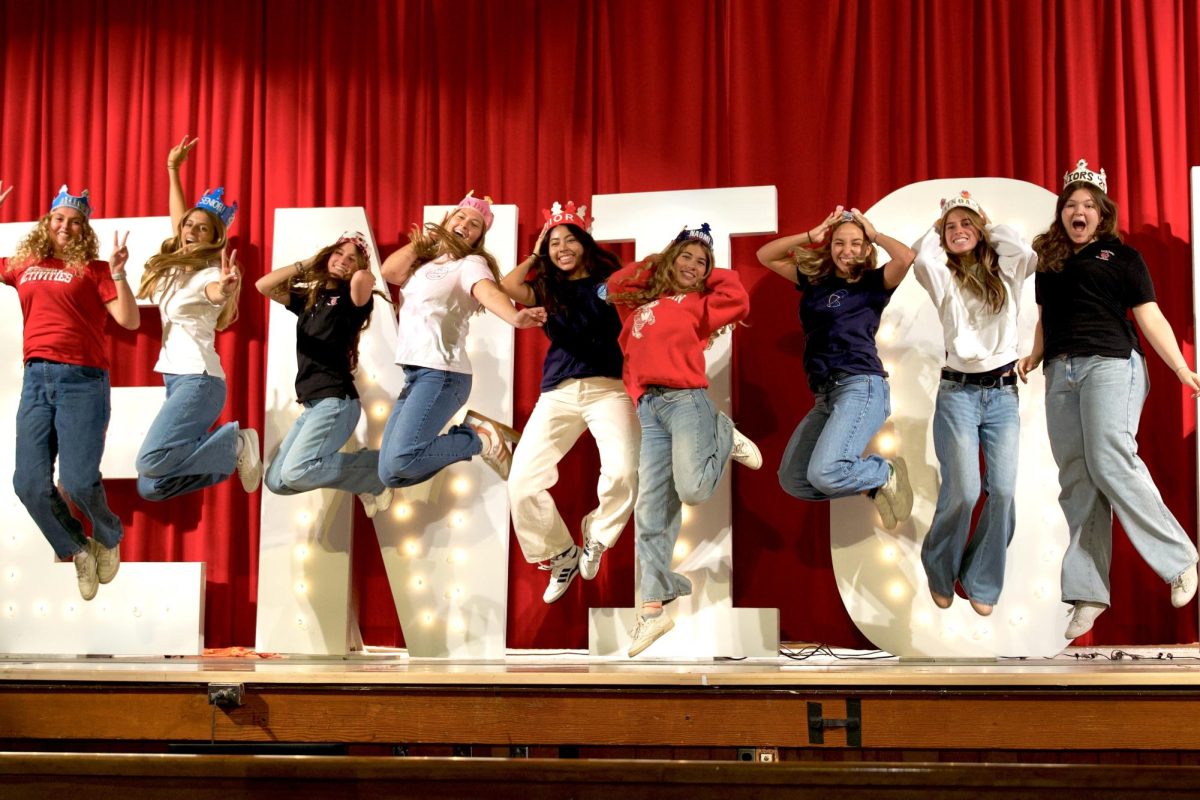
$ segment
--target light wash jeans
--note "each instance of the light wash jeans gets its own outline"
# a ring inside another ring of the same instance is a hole
[[[93,536],[108,549],[117,546],[123,538],[122,522],[109,508],[99,469],[111,409],[109,372],[99,368],[50,362],[26,363],[16,425],[15,492],[59,558],[69,558],[87,547],[81,522],[73,517],[54,483],[54,463],[57,456],[59,482],[75,506],[91,521]]]
[[[1069,542],[1062,566],[1062,600],[1067,603],[1084,601],[1110,604],[1109,571],[1112,547],[1112,511],[1116,513],[1134,548],[1164,582],[1171,581],[1198,560],[1196,548],[1164,503],[1137,450],[1136,434],[1148,386],[1144,358],[1135,352],[1127,359],[1095,356],[1056,358],[1046,362],[1046,417],[1051,449],[1059,468],[1060,502],[1069,527]]]
[[[886,460],[877,455],[862,456],[863,451],[890,414],[890,388],[883,376],[837,374],[814,389],[814,406],[795,429],[785,449],[778,471],[780,486],[791,496],[804,500],[826,500],[853,495],[880,487],[887,481],[890,468]]]
[[[734,425],[727,415],[717,413],[704,390],[649,387],[636,406],[642,432],[638,473],[639,489],[635,507],[636,549],[640,566],[642,602],[660,601],[665,603],[691,592],[691,583],[687,578],[671,570],[675,544],[681,527],[681,504],[697,505],[711,496],[727,467],[732,447]]]
[[[531,563],[547,560],[571,547],[574,541],[548,490],[558,482],[558,464],[586,429],[593,434],[600,457],[600,474],[596,491],[599,505],[582,520],[583,538],[596,541],[610,549],[621,533],[633,509],[638,484],[637,475],[641,428],[630,397],[619,379],[592,377],[566,380],[553,389],[541,394],[525,426],[520,445],[515,449],[508,485],[514,529],[525,559]]]
[[[238,424],[232,421],[214,430],[209,430],[222,411],[226,396],[226,381],[204,374],[163,374],[167,398],[148,431],[136,461],[138,493],[146,500],[159,501],[208,487],[228,478],[236,468],[236,457]]]
[[[322,488],[329,488],[354,493],[379,494],[384,488],[378,477],[379,451],[364,449],[351,453],[339,452],[353,434],[361,414],[361,404],[357,398],[329,397],[306,402],[305,409],[292,426],[267,470],[264,479],[268,489],[275,494],[290,495]]]
[[[470,426],[462,424],[451,427],[447,433],[440,434],[443,427],[465,403],[471,391],[472,376],[468,374],[404,365],[405,385],[394,406],[384,431],[379,461],[378,476],[389,487],[402,487],[422,483],[450,464],[465,460],[482,452],[482,442]]]
[[[941,471],[941,485],[930,529],[922,544],[921,557],[932,591],[952,597],[956,580],[960,581],[969,597],[983,604],[996,605],[1003,586],[1007,549],[1015,530],[1015,491],[1018,463],[1020,419],[1016,386],[985,387],[941,380],[933,423],[934,444]],[[967,543],[973,511],[983,490],[986,496],[974,537]],[[979,458],[981,445],[986,469],[981,481]]]

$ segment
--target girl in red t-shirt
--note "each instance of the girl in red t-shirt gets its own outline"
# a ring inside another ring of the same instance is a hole
[[[103,330],[109,315],[124,328],[136,329],[140,316],[123,270],[128,257],[125,241],[114,236],[114,249],[109,262],[98,261],[98,240],[88,221],[91,211],[87,190],[78,196],[70,195],[65,184],[54,198],[49,211],[18,246],[16,255],[3,260],[0,279],[18,290],[24,322],[24,375],[17,421],[15,491],[59,558],[73,558],[82,599],[93,599],[100,583],[110,583],[119,568],[119,543],[124,534],[121,522],[108,506],[99,468],[110,411],[108,356]],[[72,516],[67,499],[90,520],[94,538],[85,537],[81,522]],[[53,480],[57,457],[59,485]]]

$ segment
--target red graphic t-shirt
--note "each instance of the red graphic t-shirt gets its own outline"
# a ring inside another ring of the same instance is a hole
[[[106,261],[93,261],[83,268],[69,268],[59,259],[49,258],[27,266],[20,266],[8,258],[0,259],[0,281],[17,288],[24,321],[23,343],[24,359],[41,358],[64,363],[108,369],[109,365],[104,328],[108,315],[105,304],[117,298],[117,290]]]

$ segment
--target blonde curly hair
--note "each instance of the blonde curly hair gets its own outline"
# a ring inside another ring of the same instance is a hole
[[[39,220],[31,231],[18,245],[14,255],[10,262],[10,269],[36,264],[54,256],[54,248],[49,225],[51,217],[56,209],[53,209]],[[78,273],[82,271],[89,263],[98,259],[99,253],[98,239],[87,218],[83,217],[82,235],[77,239],[71,241],[64,250],[62,259],[68,268]]]

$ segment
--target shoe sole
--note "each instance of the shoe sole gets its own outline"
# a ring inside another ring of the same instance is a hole
[[[242,433],[246,433],[244,449],[250,448],[258,465],[254,469],[255,477],[249,483],[242,475],[241,467],[236,468],[244,490],[248,493],[252,493],[258,489],[261,483],[263,474],[263,466],[261,458],[260,441],[257,431],[250,429],[243,429]]]
[[[667,625],[663,628],[652,638],[641,643],[631,646],[628,652],[628,657],[633,658],[643,652],[675,627],[674,619],[668,618]]]
[[[501,433],[505,440],[514,446],[520,441],[522,434],[511,426],[489,417],[473,410],[469,410],[463,420],[475,419],[482,422],[487,422],[493,424]]]
[[[892,463],[896,472],[897,482],[897,487],[903,486],[907,487],[905,493],[907,496],[906,508],[899,509],[899,514],[894,506],[892,508],[897,524],[905,522],[911,517],[913,501],[913,494],[906,463],[903,458],[895,458]]]

